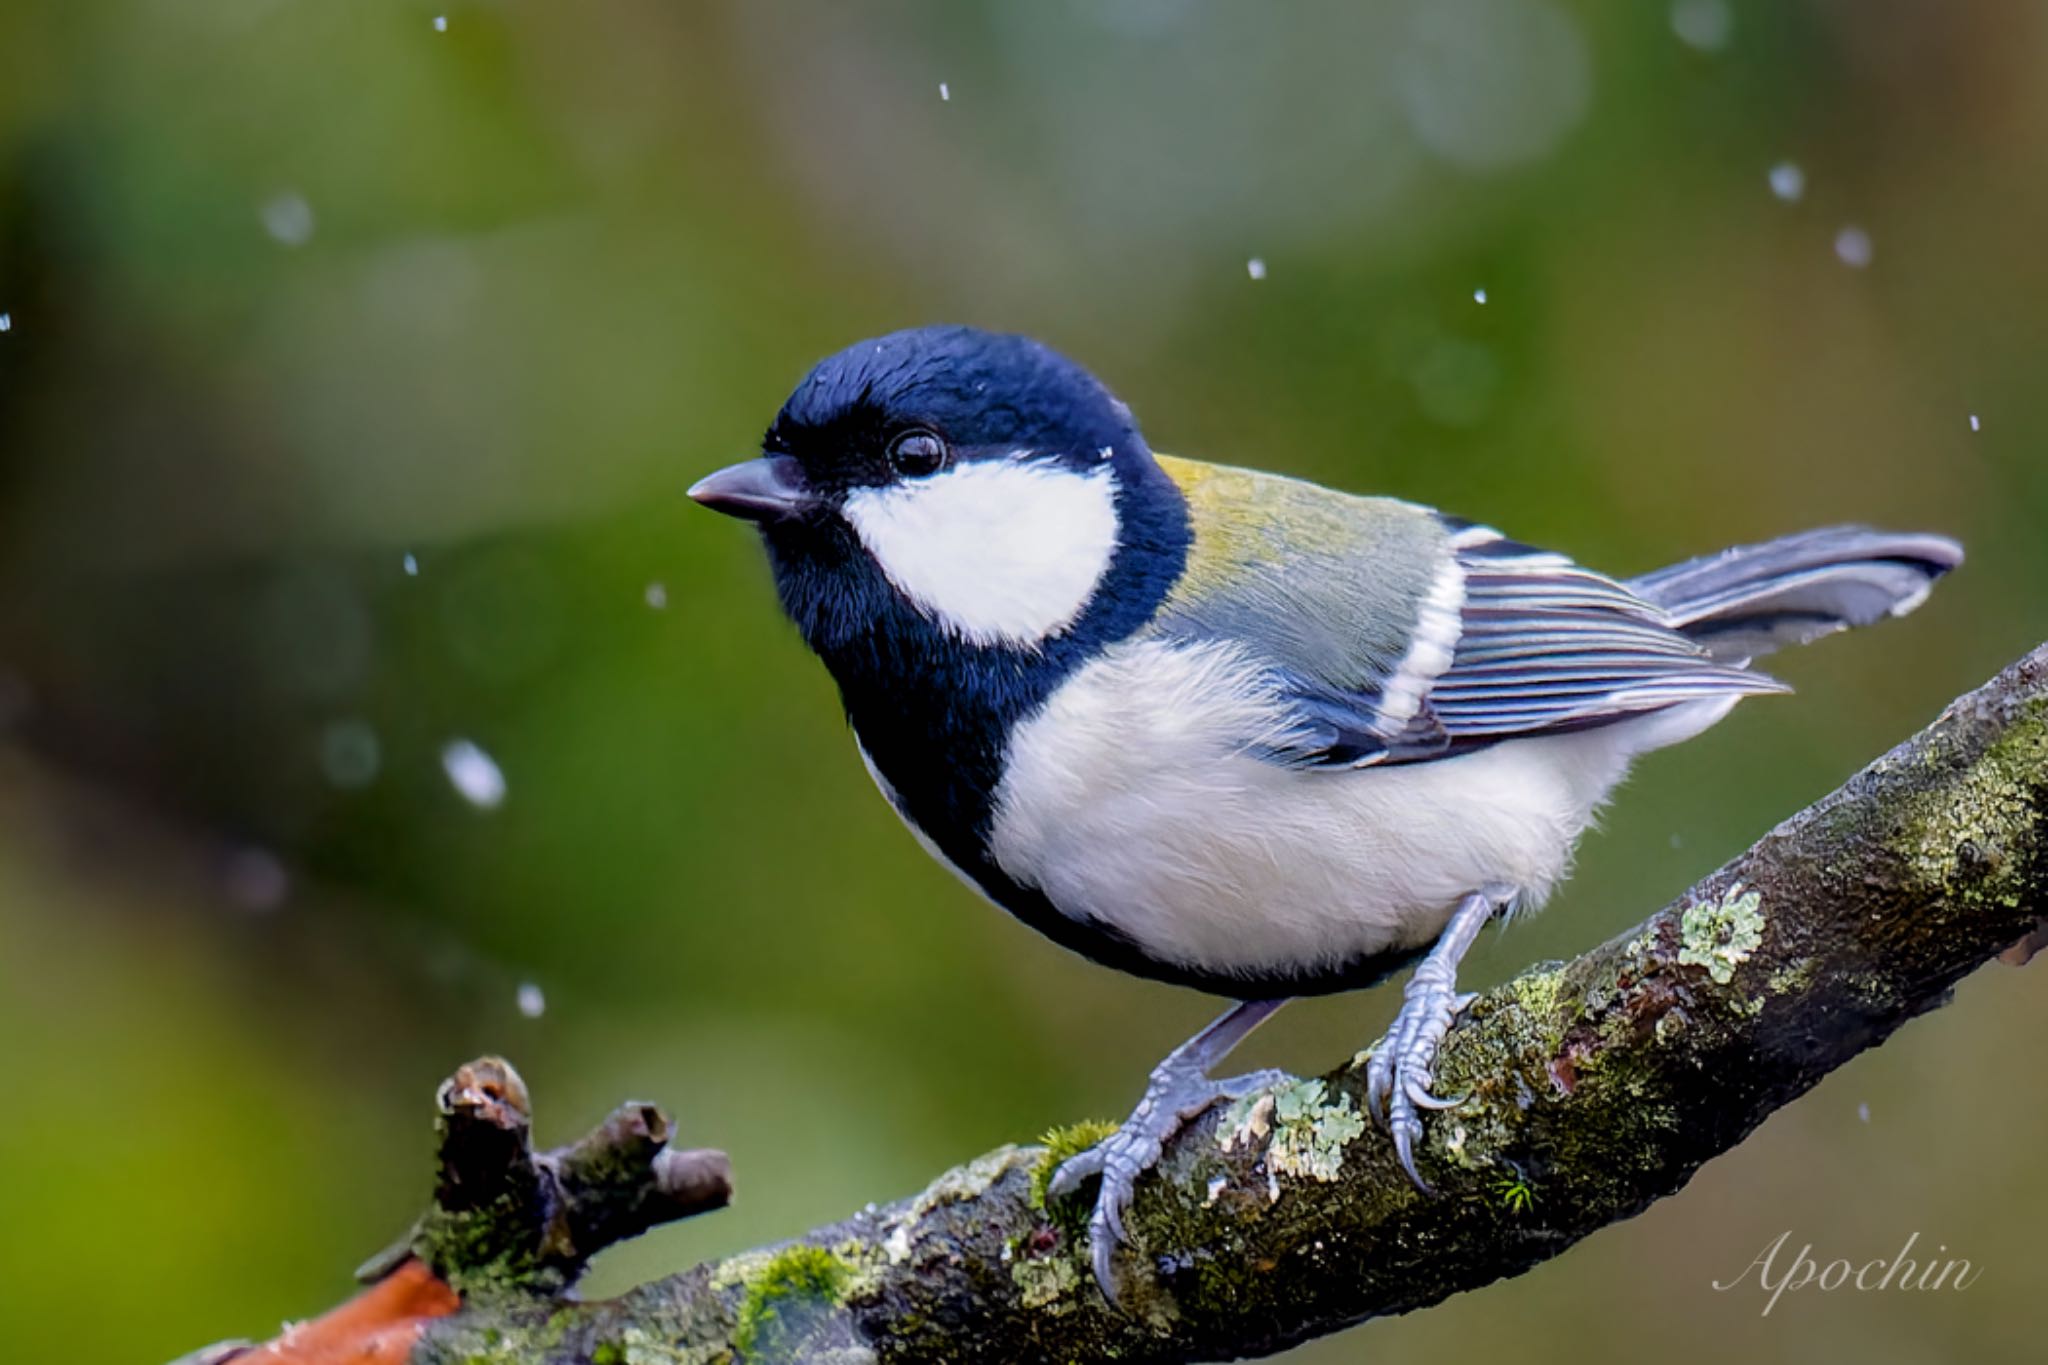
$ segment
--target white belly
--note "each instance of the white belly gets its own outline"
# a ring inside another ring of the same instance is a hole
[[[1573,845],[1635,754],[1690,736],[1724,715],[1733,700],[1696,704],[1576,734],[1510,741],[1452,759],[1360,769],[1289,769],[1248,752],[1286,731],[1287,713],[1259,684],[1257,670],[1231,645],[1178,647],[1151,640],[1117,648],[1077,674],[1013,735],[992,828],[991,852],[1008,876],[1041,889],[1062,913],[1111,924],[1158,958],[1208,971],[1251,975],[1315,969],[1433,941],[1460,897],[1490,884],[1510,884],[1534,907],[1566,873]]]

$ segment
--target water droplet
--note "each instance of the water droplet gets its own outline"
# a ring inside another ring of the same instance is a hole
[[[280,244],[291,247],[302,246],[312,239],[316,226],[316,217],[309,203],[300,194],[289,192],[277,195],[261,206],[259,215],[267,234]]]
[[[402,564],[403,572],[409,577],[417,577],[419,572],[419,565],[415,555],[409,552],[403,556]]]
[[[496,761],[480,747],[468,739],[457,739],[446,745],[441,752],[442,767],[450,783],[462,797],[481,810],[493,810],[502,804],[507,793],[506,781]]]
[[[1842,228],[1835,238],[1834,247],[1836,254],[1841,261],[1852,268],[1861,269],[1870,265],[1873,258],[1873,243],[1868,233],[1858,226],[1850,225]]]
[[[517,1007],[521,1015],[532,1020],[542,1017],[546,1009],[546,1000],[543,990],[538,984],[531,982],[524,982],[519,985],[516,995]]]
[[[445,33],[448,29],[448,18],[444,15],[437,15],[433,20],[433,27],[435,31]]]
[[[659,582],[651,582],[646,587],[644,593],[644,600],[649,607],[656,610],[665,609],[668,603],[668,598],[665,586]]]
[[[1675,0],[1670,12],[1670,24],[1675,35],[1690,47],[1702,52],[1718,52],[1725,48],[1732,37],[1734,16],[1726,0]]]
[[[11,313],[5,312],[0,312],[0,334],[11,331],[13,323]]]
[[[1252,257],[1247,262],[1247,271],[1249,278],[1255,281],[1264,280],[1267,272],[1266,265],[1261,257]]]
[[[1796,202],[1802,198],[1805,187],[1805,173],[1799,165],[1790,161],[1783,161],[1773,166],[1768,173],[1768,180],[1772,193],[1780,200],[1786,202]]]
[[[948,84],[942,81],[939,85],[939,91],[942,101],[950,101],[950,92]]]
[[[1868,1124],[1871,1118],[1870,1107],[1867,1101],[1858,1104],[1858,1116],[1861,1122]]]
[[[342,789],[359,789],[373,782],[381,768],[381,745],[373,727],[359,719],[344,719],[330,724],[321,735],[320,749],[321,767],[330,782]]]
[[[1488,295],[1486,289],[1482,288],[1476,288],[1473,293],[1473,298],[1476,304],[1484,306],[1488,301]]]
[[[1980,418],[1977,414],[1971,413],[1968,419],[1970,429],[1973,433],[1981,430]]]
[[[223,872],[228,897],[243,910],[259,913],[274,911],[284,903],[290,888],[289,874],[277,857],[264,848],[251,846],[235,851],[230,857]]]
[[[1678,850],[1682,848],[1683,842],[1682,837],[1680,833],[1674,832],[1669,837],[1669,845],[1671,849]]]

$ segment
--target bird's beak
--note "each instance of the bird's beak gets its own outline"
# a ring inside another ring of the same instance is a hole
[[[813,497],[803,481],[799,463],[788,455],[769,455],[735,464],[712,473],[689,488],[689,496],[709,509],[742,519],[766,523],[798,515],[812,505]]]

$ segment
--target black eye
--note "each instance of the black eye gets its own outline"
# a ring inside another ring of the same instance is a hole
[[[890,443],[888,453],[892,466],[905,477],[920,477],[934,473],[944,466],[949,451],[943,439],[935,433],[921,428],[913,428],[900,433]]]

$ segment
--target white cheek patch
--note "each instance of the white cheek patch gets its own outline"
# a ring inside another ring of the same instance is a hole
[[[1020,457],[962,463],[931,477],[853,493],[844,502],[844,516],[895,588],[940,627],[973,644],[1034,646],[1067,628],[1081,615],[1114,556],[1119,528],[1110,468],[1082,472]]]

